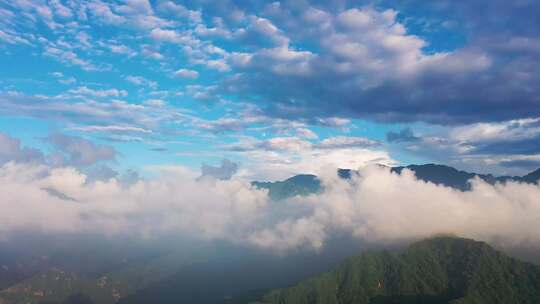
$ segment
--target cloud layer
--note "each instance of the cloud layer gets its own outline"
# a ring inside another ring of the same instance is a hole
[[[335,233],[347,233],[360,239],[384,243],[423,238],[438,234],[451,234],[483,240],[505,246],[527,245],[540,246],[540,239],[535,232],[540,225],[537,215],[540,210],[540,203],[536,198],[540,193],[540,186],[516,183],[499,184],[492,186],[479,180],[472,180],[472,190],[465,192],[417,180],[411,171],[406,170],[400,175],[392,173],[387,169],[378,167],[366,167],[350,181],[338,179],[333,173],[322,179],[326,189],[324,193],[306,198],[297,198],[293,202],[303,205],[309,210],[307,214],[296,218],[283,219],[273,227],[254,234],[250,239],[260,246],[285,249],[304,245],[320,248]]]
[[[0,202],[0,209],[9,211],[0,214],[0,236],[7,239],[15,232],[38,232],[48,234],[96,234],[105,237],[129,236],[139,238],[148,238],[175,235],[178,239],[221,240],[265,248],[281,253],[301,249],[322,249],[327,241],[337,235],[346,234],[358,239],[378,243],[387,243],[421,238],[436,234],[447,233],[493,242],[503,246],[540,246],[540,239],[537,234],[540,224],[537,215],[540,211],[540,186],[516,183],[492,186],[474,179],[472,191],[463,192],[417,180],[410,171],[405,170],[399,175],[379,166],[367,166],[350,180],[338,179],[334,171],[321,177],[326,190],[320,194],[296,198],[283,202],[270,202],[265,191],[254,189],[250,183],[237,180],[198,179],[198,174],[182,167],[161,168],[155,178],[124,184],[114,177],[106,181],[86,182],[87,176],[72,167],[52,168],[34,164],[19,164],[11,162],[0,167],[0,195],[5,198]]]

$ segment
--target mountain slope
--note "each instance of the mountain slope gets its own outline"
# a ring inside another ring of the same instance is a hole
[[[465,239],[441,237],[416,243],[397,256],[388,252],[368,252],[346,260],[343,264],[331,271],[303,282],[293,287],[271,292],[263,297],[263,303],[285,304],[290,303],[360,304],[365,303],[424,303],[481,304],[540,303],[540,267],[510,258],[483,243]]]
[[[48,269],[16,284],[0,291],[0,304],[7,303],[12,304],[59,303],[70,302],[70,298],[84,297],[93,302],[101,304],[111,304],[116,302],[121,298],[127,296],[176,274],[183,268],[192,263],[205,260],[206,256],[199,252],[195,253],[187,248],[147,261],[140,261],[121,269],[109,272],[97,278],[85,276],[55,268]]]
[[[404,169],[408,169],[414,172],[416,177],[421,180],[465,191],[470,190],[469,180],[477,177],[488,183],[493,184],[497,182],[503,182],[512,178],[508,177],[496,177],[490,174],[480,174],[461,171],[449,166],[432,164],[427,164],[423,165],[411,165],[404,167],[397,167],[391,168],[391,171],[400,174]]]
[[[522,177],[521,180],[525,182],[531,183],[535,183],[539,181],[540,179],[540,169],[538,169]]]

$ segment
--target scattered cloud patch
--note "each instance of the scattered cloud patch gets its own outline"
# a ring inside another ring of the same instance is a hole
[[[413,142],[420,140],[413,132],[411,128],[405,128],[397,132],[391,131],[386,134],[386,138],[388,142],[392,143]]]
[[[20,140],[12,137],[4,133],[0,133],[0,164],[4,164],[12,161],[22,163],[40,163],[44,161],[44,156],[41,151],[35,149],[22,146]]]
[[[199,77],[199,73],[198,72],[194,70],[186,69],[183,68],[178,70],[173,74],[177,77],[180,78],[192,79],[196,79]]]
[[[223,159],[220,166],[212,166],[204,163],[201,167],[201,177],[205,177],[207,176],[222,180],[229,180],[237,172],[238,168],[238,164],[227,159]]]
[[[58,133],[55,133],[48,137],[47,141],[51,143],[57,151],[49,156],[50,162],[56,166],[64,166],[85,167],[93,165],[102,161],[111,161],[116,159],[117,151],[112,146],[96,144],[90,141],[80,137],[66,135]]]

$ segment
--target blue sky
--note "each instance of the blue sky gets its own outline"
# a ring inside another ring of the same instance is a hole
[[[152,167],[178,165],[198,168],[204,163],[221,168],[223,158],[239,164],[234,173],[249,179],[279,179],[295,173],[314,173],[323,166],[354,168],[375,162],[390,165],[431,162],[444,163],[464,169],[501,174],[523,174],[540,166],[540,5],[535,1],[476,0],[461,4],[454,1],[232,1],[161,1],[135,0],[113,1],[14,0],[0,3],[0,152],[0,163],[13,160],[75,166],[90,174],[136,171],[148,175]]]

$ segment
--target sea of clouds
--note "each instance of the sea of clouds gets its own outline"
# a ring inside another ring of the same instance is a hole
[[[220,240],[267,249],[282,253],[298,249],[321,250],[334,235],[345,234],[364,241],[379,243],[388,243],[418,239],[438,234],[450,234],[473,238],[511,247],[519,246],[540,247],[540,185],[513,182],[490,185],[478,179],[471,180],[473,190],[464,192],[418,180],[411,171],[404,170],[402,174],[393,173],[387,168],[373,165],[363,168],[349,180],[338,178],[333,169],[320,176],[325,189],[322,193],[275,202],[269,199],[266,190],[255,189],[249,182],[237,179],[220,180],[209,177],[200,178],[200,174],[184,167],[168,167],[158,169],[154,177],[127,184],[115,177],[104,181],[89,181],[86,175],[73,167],[49,167],[45,165],[9,162],[0,167],[0,239],[8,240],[18,232],[34,232],[44,234],[95,234],[110,238],[127,236],[142,239],[157,238],[163,235],[176,235],[179,239]]]

